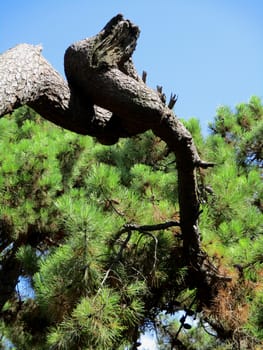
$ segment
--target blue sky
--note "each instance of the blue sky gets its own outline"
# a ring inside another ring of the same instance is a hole
[[[141,33],[134,56],[134,60],[139,73],[146,69],[148,75],[147,84],[154,88],[161,84],[169,97],[171,92],[180,95],[174,111],[179,117],[187,119],[194,116],[201,120],[204,132],[208,121],[212,121],[216,108],[223,104],[233,107],[239,102],[248,101],[252,94],[263,98],[263,0],[135,0],[47,0],[43,1],[29,0],[0,1],[0,53],[21,42],[37,44],[41,43],[44,48],[43,54],[59,72],[63,74],[63,55],[66,48],[73,42],[95,34],[104,26],[109,19],[118,13],[121,13],[140,27]]]

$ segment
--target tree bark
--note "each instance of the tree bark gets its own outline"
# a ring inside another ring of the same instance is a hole
[[[139,34],[139,28],[121,16],[117,14],[98,35],[75,43],[66,50],[64,63],[68,84],[63,79],[42,56],[40,47],[24,44],[18,46],[0,55],[0,116],[11,112],[18,107],[27,104],[45,118],[62,127],[81,134],[95,136],[102,144],[115,144],[120,137],[129,137],[150,129],[157,135],[163,139],[176,156],[179,183],[178,184],[180,212],[180,223],[183,241],[185,263],[196,276],[196,286],[204,288],[211,288],[211,277],[207,272],[207,265],[203,265],[207,255],[202,251],[198,226],[199,206],[198,191],[196,177],[196,168],[210,166],[210,164],[201,161],[191,135],[168,107],[164,103],[159,93],[149,88],[136,72],[131,59]]]

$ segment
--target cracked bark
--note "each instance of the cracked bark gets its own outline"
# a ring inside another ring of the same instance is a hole
[[[180,212],[180,223],[182,234],[185,264],[197,275],[195,287],[206,288],[206,294],[212,289],[211,282],[216,275],[214,271],[212,275],[207,273],[206,254],[202,251],[198,226],[199,205],[198,192],[195,172],[197,167],[206,167],[211,165],[201,161],[191,135],[168,107],[164,103],[157,92],[149,88],[136,72],[131,59],[139,34],[139,28],[118,14],[105,27],[98,35],[75,43],[66,50],[64,61],[67,83],[44,58],[41,53],[41,47],[26,44],[22,44],[6,52],[0,56],[0,117],[11,112],[18,107],[27,104],[45,118],[59,126],[81,134],[95,136],[102,144],[115,144],[120,137],[129,137],[146,131],[150,129],[165,141],[176,156],[178,175],[178,185]]]

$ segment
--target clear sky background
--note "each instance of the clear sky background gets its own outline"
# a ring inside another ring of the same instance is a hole
[[[174,111],[181,118],[197,117],[201,121],[204,133],[208,122],[213,120],[217,106],[224,104],[234,107],[239,102],[247,102],[252,95],[259,95],[263,100],[263,0],[101,0],[39,0],[2,0],[0,6],[0,53],[21,42],[42,44],[44,48],[43,54],[62,75],[64,50],[73,42],[96,34],[106,23],[109,19],[118,13],[122,14],[140,27],[141,33],[134,56],[134,61],[139,73],[146,69],[148,74],[147,83],[154,88],[158,85],[162,85],[167,96],[172,92],[180,95]]]

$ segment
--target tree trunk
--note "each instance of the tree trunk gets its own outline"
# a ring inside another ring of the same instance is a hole
[[[139,33],[139,29],[129,21],[124,19],[121,15],[116,15],[97,36],[77,42],[69,47],[65,54],[65,69],[68,85],[63,79],[42,56],[40,47],[22,44],[8,51],[0,56],[0,116],[11,112],[18,107],[27,104],[45,118],[62,127],[81,134],[95,136],[102,144],[115,144],[120,137],[129,137],[150,129],[165,141],[171,150],[175,153],[177,162],[180,215],[180,224],[182,232],[184,251],[184,261],[190,272],[195,273],[196,278],[194,283],[196,287],[207,288],[206,297],[211,287],[211,275],[207,274],[206,256],[200,246],[200,234],[198,228],[199,204],[196,176],[196,168],[210,166],[210,164],[201,161],[191,135],[173,113],[165,104],[161,98],[159,93],[147,87],[145,83],[137,74],[131,59]]]

